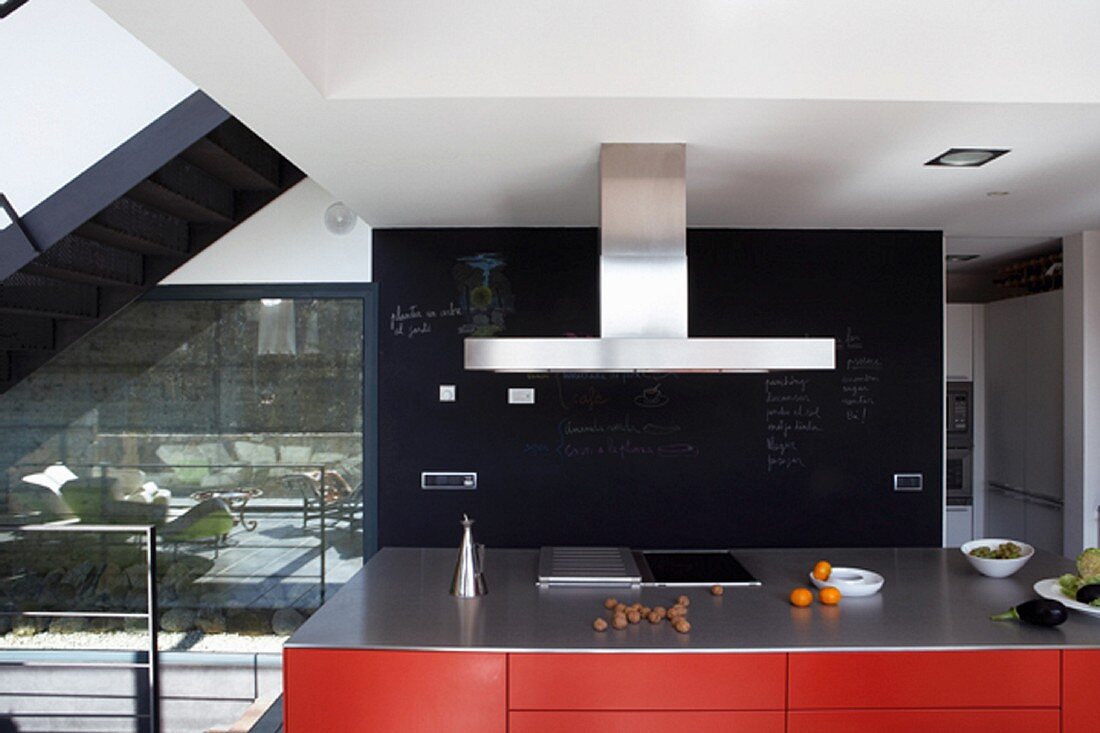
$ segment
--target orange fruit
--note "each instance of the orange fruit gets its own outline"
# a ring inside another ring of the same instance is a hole
[[[812,576],[818,580],[825,581],[830,577],[832,568],[831,564],[826,561],[820,561],[814,565]]]
[[[829,586],[821,589],[819,592],[819,599],[822,604],[831,606],[839,604],[842,596],[840,592],[837,588]]]
[[[798,587],[791,591],[789,598],[791,604],[798,607],[807,607],[813,602],[813,595],[811,591],[805,588]]]

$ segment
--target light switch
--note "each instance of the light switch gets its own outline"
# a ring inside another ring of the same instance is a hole
[[[455,402],[457,397],[457,390],[456,385],[439,385],[439,402]]]
[[[535,388],[508,388],[508,404],[535,404]]]

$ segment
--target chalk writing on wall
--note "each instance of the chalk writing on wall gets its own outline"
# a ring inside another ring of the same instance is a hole
[[[884,364],[883,359],[867,350],[864,339],[855,333],[851,327],[847,327],[843,338],[838,339],[838,367],[841,377],[841,390],[840,403],[845,421],[864,424],[874,417],[878,402]]]
[[[563,416],[557,423],[553,452],[563,463],[581,460],[613,460],[617,461],[695,458],[699,455],[699,449],[686,434],[684,427],[678,419],[662,416],[662,410],[672,402],[671,388],[661,383],[666,375],[602,374],[555,374],[558,406]],[[528,444],[523,447],[526,455],[543,455],[541,444]]]
[[[440,308],[422,309],[417,303],[405,306],[397,305],[389,315],[389,330],[392,336],[399,337],[413,338],[417,336],[432,333],[433,324],[444,319],[465,318],[466,310],[452,301],[445,307]]]
[[[821,405],[814,395],[811,378],[799,375],[785,375],[764,378],[764,391],[766,425],[765,452],[768,472],[807,468],[807,444],[815,433],[821,433],[825,431]]]

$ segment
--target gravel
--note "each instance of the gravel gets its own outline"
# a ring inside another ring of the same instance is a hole
[[[17,636],[11,633],[0,635],[0,650],[143,650],[147,648],[148,634],[122,631],[110,632],[87,632],[56,634],[46,631],[30,636]],[[288,637],[275,635],[249,636],[234,634],[217,634],[207,635],[198,630],[185,633],[171,633],[161,632],[157,638],[160,652],[177,651],[255,653],[279,653]]]

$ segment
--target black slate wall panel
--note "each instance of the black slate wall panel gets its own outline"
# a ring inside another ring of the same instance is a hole
[[[381,545],[457,546],[461,513],[475,517],[478,540],[497,547],[554,544],[624,544],[638,547],[939,545],[941,529],[942,381],[942,242],[939,232],[689,230],[690,331],[693,336],[835,336],[838,342],[837,371],[728,375],[534,375],[463,372],[461,339],[475,329],[500,329],[500,337],[598,334],[598,232],[594,229],[409,229],[374,231],[374,270],[381,299],[379,328],[380,535]],[[420,471],[478,471],[477,491],[424,491],[419,488]],[[924,491],[902,494],[891,490],[894,472],[923,473]],[[507,387],[535,387],[537,401],[533,406],[506,405]],[[440,384],[457,384],[457,403],[438,402]]]

